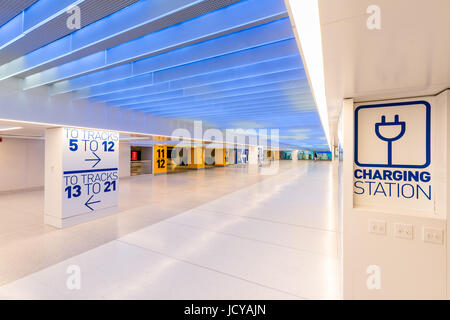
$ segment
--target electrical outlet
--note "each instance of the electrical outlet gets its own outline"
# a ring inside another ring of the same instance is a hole
[[[394,237],[403,239],[412,240],[413,238],[413,226],[412,224],[402,223],[395,223],[394,228]]]
[[[442,229],[430,227],[423,227],[423,241],[426,242],[437,244],[443,244],[444,233]]]
[[[369,233],[371,233],[381,235],[386,235],[386,221],[382,220],[369,220],[369,226],[368,224],[369,229]]]

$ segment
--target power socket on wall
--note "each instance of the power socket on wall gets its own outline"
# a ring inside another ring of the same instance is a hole
[[[395,223],[394,228],[394,237],[403,239],[412,240],[413,238],[413,226],[412,224],[402,223]]]
[[[369,220],[368,230],[370,234],[371,233],[381,235],[386,235],[386,221],[382,220]]]
[[[436,228],[430,227],[423,227],[423,241],[426,242],[437,244],[443,244],[444,233],[443,229]]]

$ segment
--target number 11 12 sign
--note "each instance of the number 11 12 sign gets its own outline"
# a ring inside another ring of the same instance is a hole
[[[155,145],[154,148],[154,173],[157,174],[162,173],[166,173],[167,171],[167,146],[159,145]]]

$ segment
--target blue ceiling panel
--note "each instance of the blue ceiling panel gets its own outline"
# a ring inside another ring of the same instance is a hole
[[[154,83],[170,81],[171,88],[175,89],[184,87],[195,86],[197,80],[197,85],[213,83],[207,79],[215,77],[215,82],[237,79],[248,76],[266,74],[265,70],[269,73],[298,68],[302,66],[295,40],[286,40],[275,43],[199,61],[168,69],[136,76],[131,76],[125,72],[121,80],[111,79],[108,75],[103,76],[100,72],[56,83],[50,87],[52,94],[59,94],[75,90],[73,98],[78,99],[101,95],[150,85]],[[258,62],[267,62],[262,65]],[[215,73],[223,70],[223,73]],[[245,69],[238,69],[245,66]]]
[[[289,20],[285,18],[277,21],[224,36],[211,40],[206,41],[144,59],[133,62],[133,74],[137,75],[171,68],[247,49],[288,39],[293,39],[293,36]],[[92,72],[107,67],[105,60],[98,61],[97,65],[86,65],[85,62],[90,56],[33,75],[24,79],[24,89],[28,89],[43,85],[78,76],[88,72]],[[2,67],[0,67],[0,75],[2,71]]]
[[[16,16],[13,20],[20,20],[22,23],[16,23],[12,20],[0,27],[0,33],[5,33],[4,30],[9,29],[8,37],[1,37],[0,44],[0,64],[12,63],[8,66],[9,74],[1,73],[5,77],[19,75],[24,77],[30,74],[44,70],[57,65],[57,59],[60,65],[64,61],[70,61],[70,51],[74,49],[76,44],[73,40],[72,34],[77,33],[77,27],[73,28],[68,28],[67,21],[75,16],[77,11],[79,14],[79,25],[82,30],[86,30],[87,26],[97,21],[131,5],[139,0],[41,0],[34,3],[34,4]],[[38,52],[49,43],[58,41],[71,42],[71,46],[61,56],[61,52],[55,51],[50,60],[41,59],[38,64],[34,64],[27,58],[28,54],[34,51]],[[79,57],[87,55],[87,52],[82,53],[78,51]],[[24,62],[19,66],[15,59]],[[13,65],[17,66],[15,69],[10,67]]]
[[[52,0],[41,0],[26,8],[24,8],[23,12],[19,14],[0,27],[0,49],[1,49],[12,40],[26,33],[30,32],[30,29],[34,28],[38,25],[42,24],[47,20],[48,20],[54,15],[61,12],[64,9],[72,5],[77,4],[83,1],[69,0],[60,0],[56,1]]]
[[[26,30],[32,27],[41,23],[45,20],[65,9],[71,6],[78,5],[85,0],[40,0],[30,7],[25,10],[23,25],[23,28]]]
[[[228,103],[230,102],[243,103],[257,99],[280,97],[286,97],[293,96],[297,94],[309,94],[309,88],[303,87],[304,88],[290,89],[280,91],[273,88],[270,90],[264,92],[260,92],[249,94],[244,94],[228,97],[217,99],[199,99],[199,97],[186,97],[179,99],[174,99],[170,101],[162,101],[158,103],[141,103],[129,106],[121,107],[121,109],[126,110],[137,110],[142,109],[157,108],[162,107],[167,108],[174,105],[184,104],[188,108],[190,104],[194,108],[195,104],[214,103]]]
[[[156,108],[144,109],[148,112],[175,116],[182,117],[189,115],[192,117],[199,117],[209,115],[213,116],[214,115],[218,117],[225,115],[252,112],[256,112],[260,114],[268,111],[272,113],[277,109],[277,113],[283,111],[282,108],[288,108],[290,112],[298,113],[298,107],[295,105],[299,103],[305,104],[302,107],[302,112],[313,111],[315,110],[313,101],[303,101],[294,100],[286,102],[276,102],[260,104],[252,104],[244,105],[240,104],[234,107],[222,107],[221,104],[213,104],[205,106],[201,106],[194,108],[179,107],[163,108]]]
[[[248,0],[201,16],[182,23],[173,28],[167,28],[157,32],[152,33],[136,40],[122,44],[108,50],[108,54],[107,63],[114,64],[130,58],[130,55],[138,58],[142,58],[152,52],[164,51],[168,49],[173,49],[181,44],[198,41],[200,39],[206,40],[211,38],[215,38],[222,33],[227,34],[231,30],[239,31],[243,27],[249,28],[256,21],[272,20],[273,17],[278,18],[285,15],[285,9],[283,4],[278,1],[268,0]]]
[[[274,112],[274,108],[278,112],[295,114],[294,107],[292,103],[277,103],[275,104],[268,105],[260,106],[262,105],[257,105],[253,107],[237,108],[219,108],[215,106],[208,109],[200,109],[196,110],[184,109],[171,111],[166,109],[161,109],[158,111],[153,111],[155,114],[167,117],[181,117],[186,118],[195,119],[199,117],[205,117],[212,116],[218,119],[225,117],[234,116],[232,117],[240,116],[244,114],[247,115],[250,113],[258,113],[258,115],[268,114]],[[314,111],[314,108],[310,108],[309,112],[310,111]]]
[[[187,88],[181,87],[177,89],[184,89],[184,96],[188,96],[204,94],[229,90],[234,89],[238,89],[260,85],[280,82],[294,80],[305,79],[306,77],[303,69],[295,69],[291,70],[285,71],[253,77],[242,78],[235,80],[209,84],[201,86],[192,87],[189,83]],[[146,97],[155,94],[173,90],[168,82],[142,87],[135,89],[127,90],[107,95],[89,98],[90,103],[114,103],[118,100],[141,97]]]
[[[256,19],[264,21],[268,18],[265,13],[259,14],[252,14],[238,15],[243,9],[237,7],[245,1],[231,6],[237,11],[229,19],[214,19],[215,23],[208,31],[203,28],[204,23],[211,24],[212,22],[205,20],[216,13],[213,12],[174,26],[148,35],[103,51],[105,60],[90,68],[89,73],[100,69],[105,68],[169,51],[176,52],[178,48],[183,47],[188,44],[231,33],[236,28],[235,19],[238,24],[247,24],[252,25]],[[83,74],[86,68],[80,68],[84,71],[79,72],[77,68],[83,61],[75,60],[63,65],[65,70],[60,70],[61,66],[55,67],[37,74],[26,77],[24,88],[28,89],[62,80]],[[282,25],[290,24],[288,17],[274,22],[276,25],[272,28],[279,28],[272,31],[272,35],[267,35],[268,39],[263,36],[268,33],[268,27],[249,28],[244,31],[247,37],[254,37],[254,41],[247,44],[247,48],[254,43],[263,41],[274,42],[273,38],[279,40],[293,36],[292,30],[282,27]],[[138,74],[159,69],[146,59],[135,62],[135,67]],[[233,37],[223,36],[221,49],[235,50],[236,36],[239,32],[229,34]],[[200,51],[189,46],[187,52],[183,52],[183,55],[189,55],[194,62],[204,58]],[[210,47],[207,54],[212,54],[217,47]],[[279,16],[278,10],[274,7],[272,15]],[[253,0],[248,0],[249,4],[258,3]],[[258,1],[267,1],[272,2],[272,0],[256,0]],[[96,27],[99,22],[89,27]],[[246,43],[240,41],[241,46]],[[136,47],[143,48],[138,51]],[[147,70],[154,67],[158,69]],[[107,26],[101,26],[103,30]],[[77,36],[75,32],[72,38]],[[189,52],[194,50],[195,54]]]
[[[23,78],[23,90],[46,86],[50,97],[66,93],[73,100],[82,100],[92,105],[104,104],[107,108],[119,108],[122,112],[148,114],[172,119],[199,120],[220,129],[279,129],[281,143],[309,149],[328,149],[327,143],[287,11],[284,0],[123,0],[123,7],[103,16],[97,12],[95,16],[101,17],[67,36],[63,36],[0,66],[0,80],[15,76]],[[2,45],[9,45],[21,36],[20,31],[43,23],[51,16],[57,15],[76,0],[60,0],[54,8],[50,5],[54,0],[39,0],[29,7],[28,14],[14,18],[0,28],[0,55]],[[81,4],[93,0],[77,0]],[[107,6],[105,0],[97,6]]]
[[[187,87],[193,87],[201,85],[221,82],[261,75],[302,68],[301,58],[298,54],[294,56],[288,56],[283,58],[266,61],[259,63],[250,64],[243,67],[238,67],[227,69],[223,71],[211,72],[206,73],[187,78],[171,81],[171,88],[175,89]]]
[[[2,0],[4,1],[0,1],[0,26],[2,26],[18,15],[38,0],[16,0],[12,1]]]
[[[188,96],[184,94],[182,98],[178,99],[187,99],[191,98],[193,102],[207,100],[223,98],[227,98],[244,95],[263,93],[273,91],[277,91],[293,89],[299,89],[307,87],[308,85],[306,80],[294,80],[290,81],[281,82],[267,85],[262,85],[249,87],[238,89],[233,90],[233,89],[199,95],[194,95]],[[137,104],[153,102],[162,101],[157,95],[152,95],[148,96],[128,99],[117,100],[110,103],[108,105],[121,107],[126,106],[131,106]]]
[[[23,15],[19,14],[4,25],[0,28],[0,48],[11,41],[12,40],[19,36],[22,32],[23,20]]]
[[[280,104],[288,102],[294,103],[298,106],[301,102],[306,104],[301,104],[302,107],[310,102],[310,99],[300,92],[296,94],[292,94],[288,96],[279,92],[270,92],[257,98],[253,95],[235,98],[231,101],[229,97],[225,99],[207,100],[195,103],[191,102],[181,102],[171,103],[165,102],[163,103],[141,104],[141,111],[147,112],[164,107],[165,110],[174,110],[185,109],[194,111],[198,109],[210,107],[219,108],[227,108],[232,107],[243,108],[250,106],[278,103]],[[122,108],[127,110],[127,107]]]
[[[135,69],[137,74],[166,69],[227,54],[288,39],[293,39],[294,36],[290,27],[289,19],[285,18],[274,22],[241,31],[212,40],[207,41],[170,52],[166,55],[161,55],[135,62]]]
[[[138,1],[134,0],[79,0],[75,1],[61,0],[40,0],[24,12],[24,17],[31,16],[30,28],[22,30],[23,36],[33,34],[33,39],[28,39],[28,43],[33,43],[41,38],[47,40],[34,50],[38,52],[50,42],[67,41],[68,37],[71,45],[65,52],[54,52],[50,59],[42,59],[33,63],[27,61],[28,51],[19,60],[24,63],[18,65],[15,61],[11,61],[17,68],[8,67],[9,73],[0,72],[0,80],[16,75],[27,76],[69,62],[96,52],[109,49],[132,40],[168,27],[183,21],[191,19],[240,0],[230,0],[226,1],[216,0],[142,0]],[[78,30],[69,29],[66,25],[67,15],[66,11],[74,4],[79,7],[82,28]],[[19,37],[16,42],[21,42],[24,37]],[[23,47],[30,47],[26,42]]]
[[[307,79],[305,73],[303,69],[295,69],[293,70],[285,71],[248,78],[246,78],[201,86],[198,87],[188,88],[184,90],[185,96],[206,94],[219,91],[224,91],[256,86],[265,85],[270,84],[275,85],[278,83],[303,79]]]

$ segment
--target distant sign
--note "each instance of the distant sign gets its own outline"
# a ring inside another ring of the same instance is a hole
[[[167,171],[167,146],[161,145],[155,145],[154,148],[154,172],[155,174],[166,173]]]

